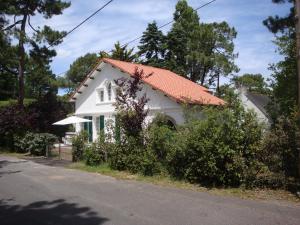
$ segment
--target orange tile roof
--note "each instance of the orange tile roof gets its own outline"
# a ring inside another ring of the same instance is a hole
[[[131,75],[134,75],[135,69],[143,70],[145,75],[152,74],[152,75],[147,77],[142,80],[151,86],[155,89],[159,90],[170,97],[175,99],[176,101],[183,102],[198,104],[211,105],[223,105],[225,102],[221,99],[212,95],[208,91],[208,89],[181,76],[169,70],[139,64],[121,61],[107,58],[103,58],[102,61],[106,63],[110,64]]]
[[[77,91],[80,89],[88,78],[96,69],[98,65],[102,62],[107,63],[111,65],[132,76],[133,76],[136,68],[143,71],[145,75],[151,74],[151,76],[144,77],[143,81],[154,88],[162,92],[166,95],[170,97],[179,102],[186,103],[198,104],[207,105],[224,105],[225,103],[223,100],[209,93],[208,89],[181,76],[173,72],[168,70],[145,65],[128,62],[121,61],[107,58],[103,58],[97,65],[88,75],[73,94],[70,99],[72,99]]]

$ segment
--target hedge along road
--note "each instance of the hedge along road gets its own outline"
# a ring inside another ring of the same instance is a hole
[[[142,225],[155,224],[159,225],[226,224],[257,224],[261,225],[266,224],[300,224],[300,206],[292,203],[281,205],[269,202],[254,201],[228,197],[214,196],[207,193],[197,192],[172,188],[166,188],[140,182],[119,180],[114,178],[101,175],[57,167],[52,167],[10,157],[0,155],[0,225],[41,225],[45,224],[62,225],[96,225],[100,224],[129,225]]]

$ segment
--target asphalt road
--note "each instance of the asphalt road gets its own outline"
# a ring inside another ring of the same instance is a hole
[[[176,225],[223,224],[230,225],[253,224],[264,225],[287,224],[300,225],[300,205],[291,204],[280,204],[267,202],[244,200],[236,198],[215,196],[206,193],[183,190],[172,188],[166,188],[140,182],[118,180],[110,177],[58,167],[53,167],[11,157],[0,156],[0,225],[96,225],[103,224],[126,225]]]

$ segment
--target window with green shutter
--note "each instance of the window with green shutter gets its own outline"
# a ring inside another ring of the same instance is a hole
[[[93,138],[93,132],[92,125],[92,121],[90,122],[85,122],[84,125],[84,129],[88,134],[88,138],[89,142],[92,142]],[[83,118],[87,119],[92,120],[92,116],[86,116]]]
[[[104,121],[104,115],[100,115],[99,120],[99,129],[100,133],[102,131],[104,131],[105,122]]]

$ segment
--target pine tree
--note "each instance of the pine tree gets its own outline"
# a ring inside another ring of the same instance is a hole
[[[78,58],[70,65],[70,68],[66,74],[66,78],[67,84],[70,84],[69,87],[71,90],[78,86],[84,79],[87,75],[93,68],[97,62],[97,54],[93,53],[88,53]]]
[[[120,42],[118,42],[114,45],[114,49],[110,51],[112,52],[110,53],[106,53],[108,52],[102,51],[100,53],[100,58],[110,58],[129,62],[136,61],[138,58],[137,54],[133,53],[134,49],[135,48],[127,49],[127,45],[121,46]]]
[[[273,93],[274,105],[271,110],[274,115],[275,120],[279,115],[289,116],[294,110],[297,104],[298,89],[297,80],[297,76],[296,43],[295,22],[294,18],[295,13],[294,2],[293,0],[273,0],[274,3],[281,4],[285,3],[291,5],[289,13],[285,16],[281,17],[277,15],[273,16],[269,16],[263,23],[270,31],[276,35],[275,42],[278,48],[277,50],[279,54],[283,56],[283,59],[277,63],[271,65],[270,70],[271,68],[273,81],[271,85],[273,89]]]
[[[64,9],[69,7],[71,4],[60,0],[7,0],[5,1],[1,1],[0,5],[1,17],[2,22],[8,23],[7,17],[13,17],[14,19],[13,23],[5,27],[1,32],[4,32],[8,35],[17,39],[18,44],[16,45],[17,49],[16,57],[18,58],[18,68],[7,68],[7,71],[12,73],[17,71],[18,77],[18,102],[19,106],[23,107],[24,96],[25,92],[24,83],[24,76],[29,57],[40,69],[42,66],[51,62],[51,58],[57,54],[54,50],[49,50],[45,45],[57,45],[62,41],[61,39],[65,34],[65,32],[60,32],[52,30],[49,26],[45,26],[42,28],[34,28],[30,22],[30,18],[39,14],[48,19],[55,15],[61,14]],[[27,25],[34,31],[34,35],[29,36],[27,30],[26,32]],[[47,70],[47,68],[43,68],[43,70]]]
[[[188,77],[187,71],[188,69],[186,62],[186,57],[189,52],[188,47],[188,43],[192,35],[192,31],[199,27],[199,18],[196,12],[187,4],[186,0],[178,1],[174,15],[174,23],[170,31],[167,35],[167,45],[166,60],[167,60],[166,64],[168,68],[186,77]]]
[[[146,31],[144,31],[142,37],[140,41],[140,45],[138,46],[139,50],[138,54],[145,57],[144,58],[143,63],[149,65],[155,66],[157,67],[161,67],[163,66],[163,62],[165,51],[165,37],[163,33],[159,30],[155,21],[153,22],[148,24]]]
[[[187,4],[186,0],[180,0],[176,6],[176,10],[174,14],[174,23],[170,31],[167,36],[167,47],[165,61],[166,59],[165,66],[169,69],[180,74],[185,77],[195,82],[199,82],[203,85],[212,86],[217,80],[217,90],[218,88],[220,76],[227,76],[232,73],[238,71],[238,67],[234,64],[234,60],[237,56],[234,52],[234,45],[233,40],[237,34],[234,28],[230,27],[226,22],[205,24],[199,22],[199,17],[196,11]]]

